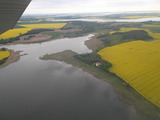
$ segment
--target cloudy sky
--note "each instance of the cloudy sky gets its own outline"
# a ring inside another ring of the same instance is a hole
[[[149,11],[160,10],[160,0],[32,0],[32,1],[28,7],[25,12],[25,14],[31,14],[50,13],[75,13],[92,12],[114,12],[133,11]]]

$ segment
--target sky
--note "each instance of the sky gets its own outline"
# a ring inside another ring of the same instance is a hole
[[[88,12],[86,13],[95,12],[115,12],[134,11],[160,11],[160,0],[32,0],[30,4],[27,9],[26,8],[25,14],[41,14],[60,13],[81,13]]]

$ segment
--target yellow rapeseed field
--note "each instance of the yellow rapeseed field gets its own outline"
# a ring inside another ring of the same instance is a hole
[[[64,27],[67,23],[54,23],[50,24],[30,24],[18,25],[20,26],[27,27],[25,28],[20,28],[8,30],[8,31],[0,35],[0,39],[6,39],[18,37],[19,35],[24,34],[33,29],[44,28],[60,28]]]
[[[34,29],[39,28],[60,28],[64,27],[67,23],[52,23],[50,24],[29,24],[19,25],[21,26]]]
[[[112,34],[118,32],[126,32],[136,30],[145,30],[149,35],[155,39],[160,39],[160,33],[154,33],[147,29],[137,28],[122,28],[118,31],[111,31],[110,34]]]
[[[111,62],[113,66],[109,69],[110,71],[114,73],[118,76],[120,77],[129,84],[137,91],[143,96],[156,105],[160,107],[160,40],[156,40],[149,42],[141,41],[137,41],[129,42],[105,48],[98,52],[99,55],[101,55],[102,59]]]
[[[24,34],[33,29],[31,28],[19,28],[17,29],[13,29],[9,30],[6,32],[0,35],[0,39],[7,39],[17,37],[21,34]]]
[[[1,60],[10,56],[10,52],[8,51],[0,51],[0,60]]]
[[[159,17],[157,16],[125,16],[127,17],[122,17],[120,18],[129,19],[135,19],[142,18],[146,18]]]

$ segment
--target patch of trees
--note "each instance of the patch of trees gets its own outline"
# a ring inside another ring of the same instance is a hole
[[[94,33],[95,31],[94,27],[90,24],[87,22],[89,24],[86,24],[86,22],[76,21],[77,22],[73,22],[61,29],[64,29],[62,30],[69,29],[83,29],[81,31],[69,32],[65,33],[64,36],[65,37],[78,37],[83,36],[90,33]]]
[[[87,29],[85,28],[81,31],[70,32],[64,33],[64,37],[69,37],[67,38],[74,37],[80,37],[90,33],[94,33],[93,32],[91,29]]]
[[[29,36],[24,38],[24,40],[29,40],[34,37],[35,37],[35,35],[31,35]]]
[[[104,46],[109,46],[110,45],[110,41],[109,37],[110,35],[106,33],[104,34],[100,34],[102,35],[97,36],[97,39],[100,39],[103,43]]]
[[[107,34],[107,33],[99,35],[98,37],[97,35],[97,39],[101,40],[103,43],[103,47],[117,45],[115,44],[119,44],[131,41],[139,40],[143,40],[145,41],[154,39],[150,36],[149,36],[147,32],[143,30],[132,30],[134,31],[124,32],[118,32],[111,34]]]
[[[25,34],[24,35],[37,34],[41,33],[42,32],[53,31],[55,30],[49,29],[34,29],[30,31],[29,31]]]
[[[64,36],[65,37],[78,37],[83,36],[90,33],[94,33],[100,30],[110,30],[108,29],[116,30],[120,28],[118,26],[118,28],[115,26],[110,26],[108,25],[112,23],[97,23],[93,22],[79,21],[74,21],[72,22],[71,22],[66,26],[63,28],[62,28],[63,30],[68,29],[82,29],[82,31],[78,31],[74,32],[71,33],[71,32],[66,33]]]
[[[7,49],[5,48],[1,48],[0,51],[7,51]]]
[[[109,70],[107,69],[109,68],[113,65],[112,64],[106,61],[101,59],[101,56],[95,53],[88,53],[86,54],[79,54],[74,56],[74,58],[75,58],[81,61],[86,63],[87,64],[91,65],[95,65],[95,67],[98,62],[98,66],[96,66],[105,71]]]
[[[95,32],[95,26],[97,26],[97,23],[88,22],[80,21],[74,21],[76,22],[72,22],[72,25],[77,27],[81,29],[82,29],[83,33],[88,33]]]
[[[146,31],[142,30],[132,30],[134,31],[122,32],[117,32],[112,34],[115,35],[122,35],[122,39],[128,39],[141,40],[147,40],[154,39],[150,36],[149,35]]]
[[[123,27],[128,28],[139,28],[143,25],[140,23],[135,23],[129,24],[131,23],[127,23],[125,24],[117,25],[121,28],[125,28]]]
[[[4,64],[8,58],[8,57],[1,60],[0,61],[0,65]]]
[[[109,36],[107,35],[109,34],[102,34],[96,37],[99,39],[103,39]]]
[[[17,23],[14,27],[14,29],[17,28],[26,28],[22,26],[21,26],[18,24]]]
[[[0,41],[0,44],[5,44],[15,41],[19,40],[19,37],[14,37],[16,38],[3,39],[5,40],[1,39]]]

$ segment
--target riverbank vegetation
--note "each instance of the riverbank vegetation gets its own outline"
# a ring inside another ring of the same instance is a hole
[[[108,71],[108,67],[109,69],[112,65],[112,64],[106,61],[101,59],[100,55],[99,55],[95,53],[88,53],[86,54],[74,55],[73,57],[78,60],[90,65],[93,65],[105,71]]]

